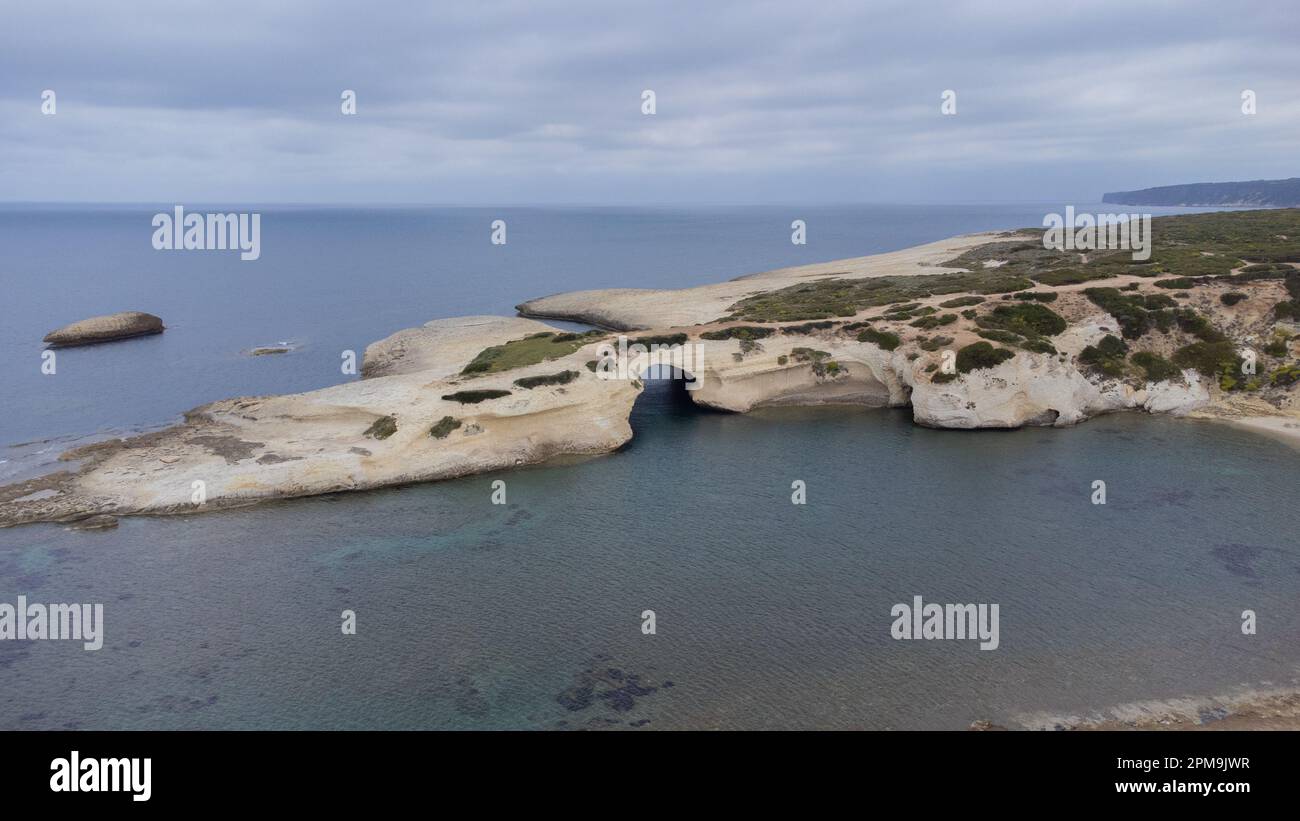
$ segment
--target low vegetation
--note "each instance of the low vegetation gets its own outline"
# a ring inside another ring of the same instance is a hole
[[[701,333],[701,338],[715,341],[731,339],[752,340],[762,339],[772,336],[775,331],[771,328],[748,326],[732,326],[718,330]]]
[[[1145,372],[1146,379],[1151,382],[1157,382],[1181,378],[1181,369],[1161,356],[1148,352],[1136,352],[1131,357],[1131,362]]]
[[[364,433],[365,437],[381,440],[387,439],[397,431],[397,425],[395,417],[391,415],[385,415],[376,420],[368,427]]]
[[[563,357],[607,334],[601,331],[592,331],[581,334],[542,332],[484,349],[462,370],[461,375],[475,376],[511,370]]]
[[[963,347],[957,352],[956,361],[956,370],[961,373],[967,373],[979,369],[992,368],[1014,357],[1014,352],[1002,348],[998,348],[985,341],[980,341]]]
[[[656,335],[640,337],[633,339],[629,339],[629,345],[638,344],[648,348],[653,345],[669,347],[675,345],[685,344],[688,340],[687,334],[683,333],[676,333],[674,334]]]
[[[893,351],[898,347],[901,341],[900,337],[896,334],[886,331],[882,331],[872,328],[866,328],[859,332],[856,337],[857,341],[862,342],[868,342],[874,344],[887,351]]]
[[[455,418],[450,416],[445,416],[430,429],[430,436],[437,439],[441,439],[445,438],[453,431],[460,428],[462,424],[461,420]]]
[[[459,391],[440,397],[446,401],[454,401],[463,404],[476,404],[488,400],[511,395],[511,391],[498,389],[485,389],[481,390],[473,390]]]
[[[1092,371],[1108,377],[1117,378],[1123,376],[1125,371],[1125,361],[1128,351],[1128,345],[1116,336],[1108,334],[1095,345],[1086,346],[1079,354],[1078,361],[1087,366]]]
[[[565,370],[558,373],[525,377],[514,380],[513,384],[521,388],[530,389],[542,386],[563,385],[570,383],[579,376],[579,372],[571,370]]]

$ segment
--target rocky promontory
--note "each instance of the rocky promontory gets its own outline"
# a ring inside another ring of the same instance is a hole
[[[68,347],[93,344],[161,333],[165,330],[162,320],[155,315],[136,311],[127,311],[102,316],[98,316],[75,322],[46,334],[42,341],[52,347]]]
[[[520,312],[628,330],[563,333],[532,319],[482,316],[438,320],[396,333],[366,348],[360,380],[302,394],[229,399],[194,409],[180,425],[142,436],[92,445],[63,454],[77,469],[0,488],[0,526],[39,521],[74,521],[94,515],[194,512],[262,500],[442,479],[538,462],[563,454],[598,454],[615,450],[633,436],[628,420],[649,359],[612,374],[603,367],[612,348],[645,345],[687,372],[696,404],[734,412],[781,405],[909,406],[918,425],[963,429],[1074,425],[1100,413],[1134,410],[1223,420],[1300,442],[1300,326],[1300,210],[1159,217],[1150,260],[1112,251],[1062,252],[1044,248],[1041,230],[972,235],[887,254],[785,269],[686,290],[617,289],[556,295],[523,303]]]

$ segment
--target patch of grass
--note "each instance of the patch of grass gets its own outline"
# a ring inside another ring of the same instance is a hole
[[[930,352],[937,351],[950,345],[954,342],[954,338],[940,335],[924,341],[920,345],[921,349]]]
[[[552,341],[558,343],[581,341],[585,343],[606,335],[606,332],[598,330],[592,330],[579,333],[568,332],[558,333],[554,335]]]
[[[941,373],[936,373],[931,376],[931,383],[936,384],[945,384],[956,379],[958,375],[957,373],[951,373],[939,372]]]
[[[976,320],[978,327],[985,329],[994,329],[1008,331],[1029,338],[1057,335],[1065,330],[1067,326],[1065,319],[1044,305],[1033,303],[999,305],[988,314]]]
[[[1182,290],[1195,287],[1203,283],[1197,280],[1185,277],[1158,280],[1152,283],[1156,287],[1172,290]]]
[[[459,391],[440,397],[444,400],[458,402],[462,404],[476,404],[488,400],[511,395],[511,391],[496,389],[486,389],[482,390],[473,390]]]
[[[564,385],[570,383],[580,375],[577,371],[565,370],[554,374],[530,376],[514,380],[513,384],[521,388],[530,389],[541,386],[558,385]]]
[[[996,329],[981,329],[976,331],[977,335],[988,340],[1010,344],[1018,344],[1024,341],[1020,335],[1007,331]]]
[[[819,330],[826,330],[832,328],[838,323],[828,320],[804,323],[800,325],[786,326],[780,329],[783,334],[788,334],[807,335]]]
[[[701,338],[715,341],[731,339],[754,340],[770,337],[775,332],[773,328],[769,328],[749,326],[734,326],[726,328],[702,333]]]
[[[584,334],[564,334],[562,339],[558,340],[554,332],[541,332],[527,337],[484,349],[461,371],[462,375],[475,376],[511,370],[566,356],[603,335],[603,331]]]
[[[931,329],[956,322],[959,317],[955,314],[947,314],[935,315],[920,317],[909,324],[916,328]]]
[[[731,306],[732,318],[737,320],[768,321],[816,320],[852,316],[861,311],[872,307],[892,306],[889,313],[894,314],[919,309],[911,300],[937,295],[973,293],[978,294],[1004,293],[1031,288],[1033,283],[1026,278],[984,271],[970,273],[879,277],[860,279],[831,279],[799,284],[746,298]]]
[[[1278,387],[1288,387],[1295,384],[1300,381],[1300,366],[1294,365],[1286,365],[1279,368],[1272,373],[1269,380],[1271,385]]]
[[[1145,372],[1147,380],[1151,382],[1158,382],[1177,379],[1181,377],[1181,370],[1171,362],[1156,354],[1147,352],[1136,352],[1131,357],[1131,362]]]
[[[1221,295],[1220,298],[1221,303],[1227,306],[1233,306],[1248,298],[1247,294],[1240,292],[1228,292]]]
[[[1095,280],[1112,278],[1116,273],[1105,271],[1083,271],[1070,269],[1047,271],[1033,275],[1033,279],[1040,284],[1051,286],[1073,285]]]
[[[395,417],[391,415],[385,415],[374,421],[366,430],[363,435],[367,437],[379,440],[387,439],[397,431],[397,425]]]
[[[647,348],[653,345],[669,347],[673,345],[685,344],[688,340],[688,335],[684,333],[675,333],[677,334],[655,335],[640,337],[633,339],[629,339],[629,345],[635,344],[639,344]]]
[[[1060,295],[1056,292],[1027,291],[1029,292],[1020,292],[1010,295],[1012,298],[1022,300],[1031,300],[1046,303],[1050,303],[1056,301]]]
[[[887,351],[893,351],[898,347],[901,341],[900,337],[896,334],[890,332],[867,328],[858,333],[856,339],[860,342],[870,342]]]
[[[954,298],[940,303],[940,307],[945,308],[953,308],[966,307],[980,304],[986,301],[984,297],[972,295]]]
[[[445,438],[453,431],[460,428],[462,424],[461,420],[450,416],[445,416],[430,428],[430,436],[437,439],[441,439]]]
[[[967,373],[979,369],[992,368],[1015,356],[1014,352],[1004,349],[995,347],[985,340],[962,347],[957,353],[956,362],[956,370],[961,373]]]

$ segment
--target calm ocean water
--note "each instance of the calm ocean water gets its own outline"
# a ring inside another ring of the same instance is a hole
[[[117,530],[83,534],[52,525],[0,530],[0,601],[104,602],[108,639],[96,653],[65,642],[0,642],[0,728],[493,728],[626,727],[961,728],[979,717],[1007,723],[1026,713],[1082,713],[1118,703],[1291,683],[1300,671],[1300,516],[1291,497],[1300,480],[1300,454],[1255,435],[1211,424],[1119,414],[1072,429],[969,433],[916,429],[904,411],[784,410],[738,416],[697,411],[672,383],[653,383],[633,412],[634,443],[606,457],[400,489],[301,500],[192,517],[124,518]],[[149,244],[151,208],[0,207],[0,476],[54,455],[78,437],[165,425],[186,408],[224,396],[305,390],[341,381],[339,353],[435,317],[507,312],[524,298],[582,287],[680,287],[780,266],[890,250],[969,231],[1029,226],[1064,205],[1011,206],[698,209],[263,209],[262,260],[242,264],[234,254],[154,252]],[[999,602],[1001,648],[985,653],[971,642],[899,642],[889,638],[890,608],[919,594],[934,602]],[[161,336],[59,353],[57,376],[40,375],[40,337],[53,327],[90,315],[128,308],[159,313],[170,328]],[[300,346],[291,356],[250,358],[241,351],[285,340]],[[1259,635],[1241,636],[1239,614],[1248,607],[1260,615]],[[791,219],[809,222],[809,246],[789,244]],[[489,504],[490,482],[506,477],[510,505]],[[510,244],[490,246],[488,225],[506,218]],[[357,611],[358,635],[340,635],[340,610]],[[789,504],[792,480],[808,482],[809,505]],[[1107,480],[1109,504],[1089,504],[1092,480]],[[656,610],[658,635],[641,635],[639,614]]]

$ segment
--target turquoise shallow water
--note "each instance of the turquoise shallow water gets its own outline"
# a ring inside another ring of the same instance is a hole
[[[1127,415],[1102,418],[1070,430],[969,433],[920,429],[898,411],[794,410],[738,416],[695,412],[668,384],[657,384],[635,409],[636,440],[622,452],[582,462],[372,493],[316,498],[194,517],[125,519],[116,531],[86,534],[45,526],[0,532],[0,585],[45,601],[105,601],[108,641],[97,653],[66,643],[0,643],[0,727],[406,728],[718,727],[959,728],[980,717],[1009,722],[1026,711],[1081,712],[1131,700],[1205,694],[1290,680],[1298,662],[1300,560],[1293,537],[1300,519],[1287,499],[1300,477],[1296,455],[1261,437],[1203,423]],[[969,642],[909,642],[890,639],[890,607],[918,595],[935,602],[999,602],[1001,647],[985,653]],[[1247,607],[1260,614],[1259,636],[1241,636],[1238,615]],[[490,481],[506,479],[508,506],[490,505]],[[1092,479],[1108,481],[1108,505],[1089,504]],[[340,610],[357,611],[358,635],[341,635]],[[790,504],[790,482],[808,482],[808,505]],[[656,611],[656,635],[639,630],[642,610]]]
[[[962,728],[977,718],[1010,723],[1027,713],[1081,713],[1120,703],[1286,684],[1300,674],[1300,516],[1294,504],[1300,453],[1254,434],[1207,423],[1132,415],[1103,417],[1066,431],[960,432],[916,428],[905,411],[834,409],[763,411],[741,416],[697,411],[674,382],[652,383],[632,414],[636,437],[626,449],[604,457],[441,483],[293,501],[192,517],[126,518],[116,530],[86,534],[48,525],[0,531],[0,601],[103,602],[108,639],[96,653],[67,642],[0,642],[0,728],[702,728]],[[680,269],[735,274],[790,263],[787,250],[733,261],[709,243],[744,245],[781,216],[758,211],[713,218],[673,214],[623,227],[635,272],[597,273],[573,256],[591,217],[548,213],[574,252],[548,246],[543,265],[571,271],[560,282],[528,280],[527,254],[500,266],[507,284],[449,283],[447,261],[399,242],[370,289],[359,285],[345,253],[309,252],[317,277],[271,265],[245,283],[284,311],[238,300],[235,283],[178,277],[180,321],[162,337],[92,350],[47,385],[17,367],[58,300],[29,281],[5,307],[5,443],[165,422],[189,405],[226,395],[327,384],[343,337],[370,339],[433,316],[497,310],[540,292],[605,284],[683,285]],[[974,643],[891,640],[891,607],[917,595],[928,601],[999,603],[1001,647],[984,653]],[[915,213],[894,246],[871,210],[837,213],[843,233],[819,259],[881,250],[976,229],[1032,222],[1022,211]],[[240,358],[238,349],[276,339],[290,319],[309,330],[303,352],[272,361]],[[11,253],[8,270],[89,271],[90,234],[70,232],[85,244],[27,264]],[[415,235],[435,217],[421,214],[370,224],[356,236]],[[121,234],[105,229],[99,254],[109,266],[133,223],[119,215]],[[68,274],[75,313],[92,313],[87,281]],[[1241,636],[1239,615],[1247,607],[1259,613],[1259,634]],[[396,272],[413,271],[408,298],[393,300]],[[1108,505],[1088,502],[1095,479],[1108,482]],[[489,503],[494,479],[507,481],[507,506]],[[343,609],[357,612],[358,635],[339,632]],[[808,505],[789,503],[796,478],[808,485]],[[640,613],[655,610],[657,634],[642,635]],[[204,306],[191,289],[207,287],[215,296]]]

